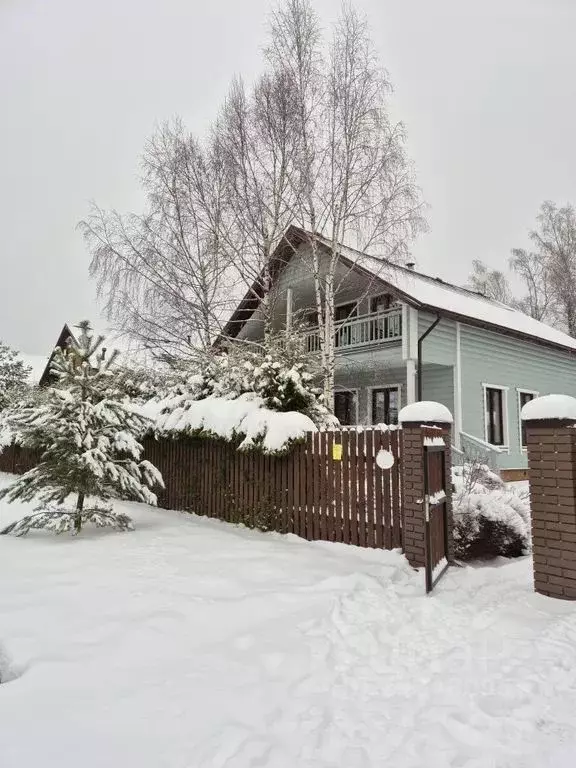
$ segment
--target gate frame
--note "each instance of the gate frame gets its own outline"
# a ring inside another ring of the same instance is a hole
[[[429,461],[430,455],[441,453],[441,475],[444,479],[442,484],[446,484],[446,445],[426,445],[427,434],[424,427],[423,432],[424,498],[425,542],[425,579],[426,593],[429,594],[444,575],[450,566],[450,542],[448,522],[447,497],[446,487],[443,489],[445,496],[440,502],[430,503],[430,474]],[[435,567],[432,563],[432,547],[431,516],[436,510],[441,507],[444,549],[446,563],[438,574],[434,577],[433,572]],[[444,436],[440,439],[444,441]]]

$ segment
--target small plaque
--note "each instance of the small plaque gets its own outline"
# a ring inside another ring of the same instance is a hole
[[[342,460],[342,456],[343,448],[342,444],[333,444],[332,449],[332,457],[334,461],[340,461]]]

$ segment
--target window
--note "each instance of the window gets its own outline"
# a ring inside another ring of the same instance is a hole
[[[353,425],[357,423],[357,392],[348,390],[342,390],[334,392],[334,411],[335,415],[343,426]]]
[[[391,387],[377,388],[372,389],[371,403],[372,407],[371,411],[373,424],[384,424],[389,425],[398,423],[398,415],[400,407],[400,388],[396,385]]]
[[[396,301],[392,294],[383,294],[371,297],[370,302],[370,313],[373,314],[380,312],[386,311],[392,308]]]
[[[358,312],[358,306],[356,302],[349,302],[351,303],[342,304],[335,307],[335,318],[336,322],[340,322],[344,321],[349,318],[357,316]]]
[[[521,412],[524,405],[539,396],[538,393],[530,390],[518,390],[518,415],[520,427],[521,448],[526,448],[526,430],[521,418]]]
[[[498,446],[503,446],[507,445],[507,425],[506,402],[506,388],[495,386],[484,385],[486,439],[488,443]]]

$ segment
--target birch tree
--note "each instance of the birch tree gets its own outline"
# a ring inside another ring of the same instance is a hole
[[[95,278],[108,315],[116,328],[138,340],[156,355],[171,358],[175,356],[196,356],[208,350],[234,305],[231,262],[223,245],[227,238],[228,223],[225,208],[226,170],[222,148],[215,139],[203,146],[177,122],[162,126],[147,144],[142,161],[142,182],[147,198],[147,212],[142,215],[125,215],[93,206],[87,219],[80,224],[92,256],[90,273]]]
[[[568,204],[560,208],[553,202],[547,201],[542,204],[537,220],[537,227],[530,233],[530,237],[536,248],[558,311],[559,321],[571,336],[576,337],[576,213],[573,206]]]
[[[281,61],[288,72],[297,108],[299,146],[296,175],[300,223],[310,231],[309,264],[313,278],[318,319],[324,395],[328,406],[333,407],[335,360],[335,298],[340,287],[337,277],[340,243],[352,242],[360,248],[375,251],[389,261],[397,261],[406,254],[411,241],[423,225],[421,200],[404,147],[404,126],[390,122],[386,99],[391,89],[386,73],[379,66],[365,20],[349,6],[344,6],[326,56],[322,54],[318,21],[307,0],[288,0],[274,15],[271,28],[272,41],[268,54],[279,67]],[[330,242],[328,259],[323,257],[317,235],[320,230]]]
[[[513,249],[511,258],[509,262],[512,270],[521,280],[526,292],[522,298],[515,300],[514,305],[523,312],[537,320],[554,324],[557,320],[557,304],[552,287],[549,273],[545,260],[541,258],[539,254],[521,249]]]
[[[472,263],[473,269],[468,281],[468,287],[472,290],[477,292],[488,298],[505,304],[512,305],[514,300],[511,288],[507,277],[502,271],[495,269],[491,269],[480,260],[475,259]]]
[[[294,167],[298,138],[289,72],[274,66],[256,82],[250,94],[240,79],[234,81],[214,130],[223,151],[227,174],[227,205],[231,224],[225,244],[230,261],[236,265],[239,277],[261,302],[265,333],[269,333],[272,314],[273,293],[272,256],[288,226],[293,222],[295,212]]]

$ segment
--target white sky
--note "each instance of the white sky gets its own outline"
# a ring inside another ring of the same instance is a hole
[[[235,73],[250,80],[260,70],[269,0],[115,0],[0,0],[0,338],[28,353],[47,353],[64,322],[97,317],[94,286],[88,276],[89,257],[75,225],[86,213],[90,198],[105,207],[138,210],[141,200],[137,179],[139,154],[156,123],[180,113],[191,130],[202,130],[215,114]],[[407,124],[410,151],[428,204],[430,229],[413,250],[421,268],[455,281],[465,281],[474,257],[502,267],[512,247],[528,245],[526,236],[543,199],[576,202],[576,82],[575,1],[564,0],[354,0],[370,19],[373,37],[394,84],[393,114]],[[315,5],[326,27],[338,12],[338,0],[316,0]]]

